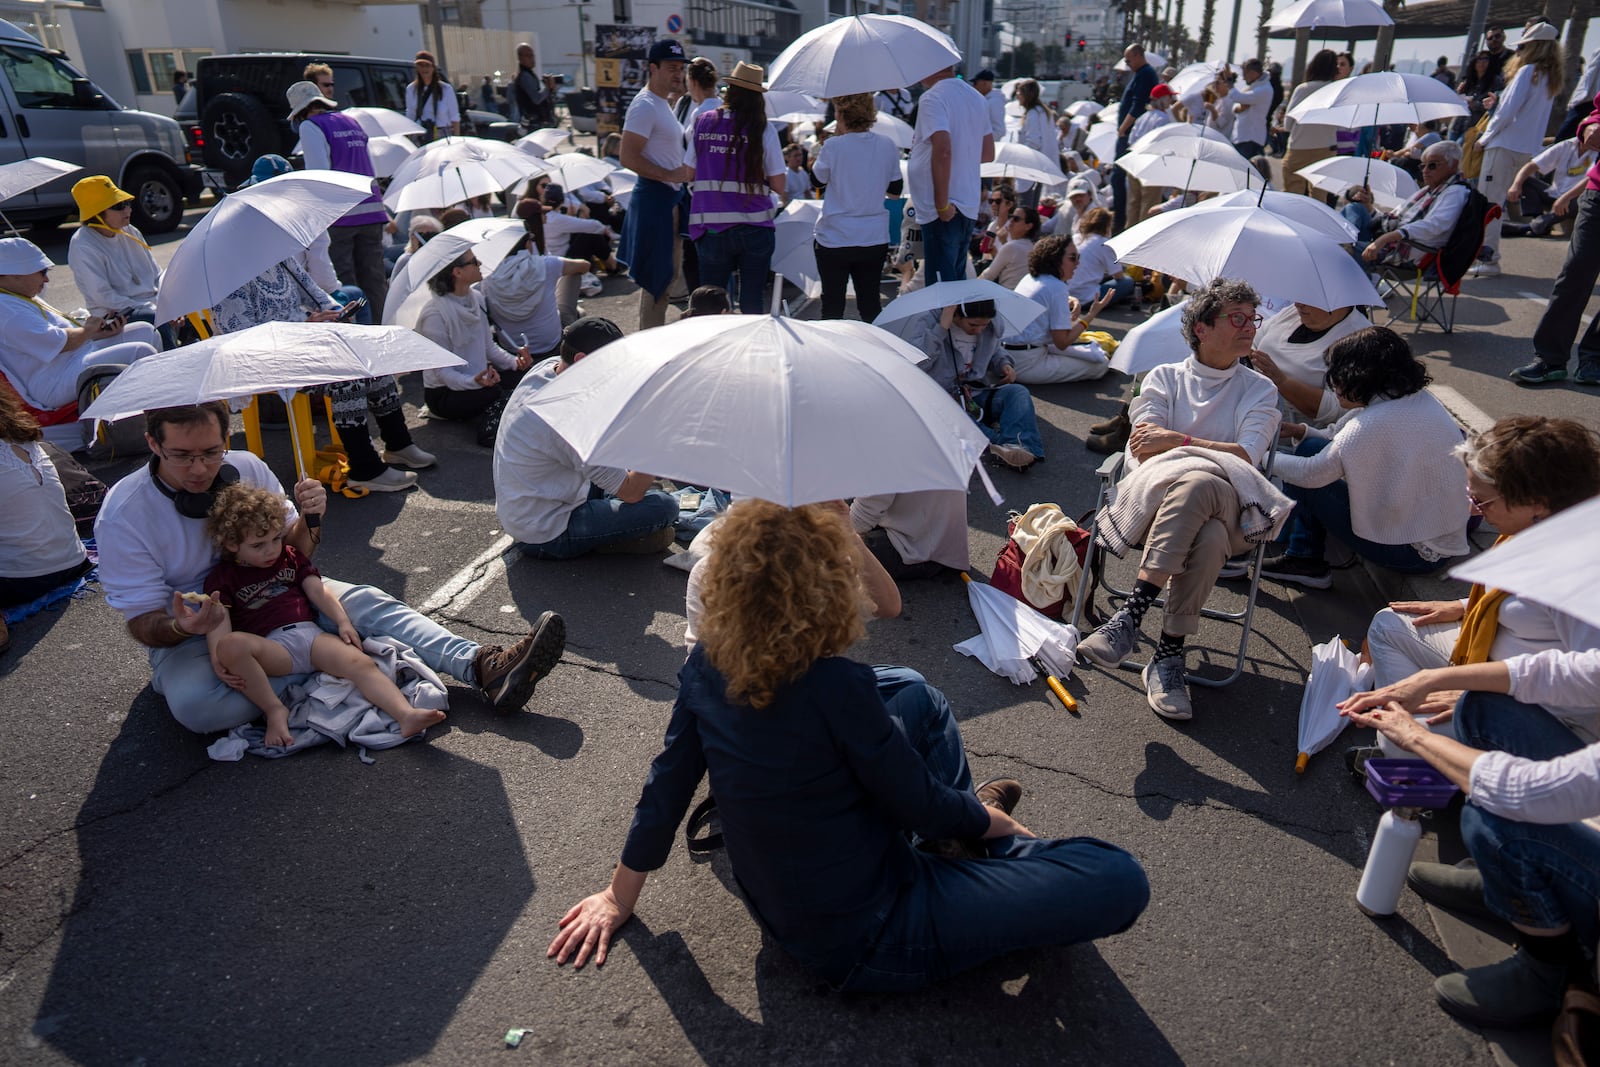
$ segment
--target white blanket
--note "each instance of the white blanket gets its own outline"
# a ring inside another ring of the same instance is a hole
[[[1121,559],[1129,547],[1142,543],[1169,487],[1180,478],[1194,471],[1205,471],[1229,480],[1241,504],[1238,525],[1246,540],[1254,544],[1275,539],[1293,509],[1293,502],[1250,463],[1231,454],[1187,445],[1150,458],[1115,486],[1113,501],[1102,510],[1096,525],[1096,542]]]

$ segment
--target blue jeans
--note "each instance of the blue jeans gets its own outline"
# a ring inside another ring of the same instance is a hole
[[[1284,492],[1297,503],[1287,526],[1287,554],[1293,557],[1316,560],[1324,559],[1327,536],[1330,532],[1361,557],[1381,567],[1404,574],[1431,574],[1448,565],[1449,560],[1426,560],[1410,544],[1390,545],[1369,541],[1354,534],[1347,482],[1340,480],[1319,488],[1305,488],[1284,482]],[[1308,436],[1295,450],[1295,455],[1314,455],[1328,446],[1329,439]]]
[[[1342,216],[1358,230],[1359,247],[1364,248],[1365,244],[1370,243],[1376,235],[1375,229],[1376,217],[1367,205],[1360,203],[1346,203],[1340,210]]]
[[[939,220],[936,215],[922,222],[926,283],[932,285],[939,281],[961,280],[966,277],[964,258],[967,254],[975,224],[974,220],[963,215],[958,210],[948,222]]]
[[[199,734],[229,730],[259,718],[262,714],[243,694],[228,687],[217,678],[211,667],[207,643],[201,636],[169,648],[151,649],[148,655],[152,673],[151,687],[165,698],[173,717],[184,727]],[[340,601],[355,628],[364,636],[387,636],[412,647],[423,662],[434,670],[470,684],[476,684],[474,664],[481,645],[456,635],[373,586],[351,586],[326,578],[324,582]],[[274,690],[280,694],[292,683],[305,681],[306,675],[273,677]],[[327,618],[321,617],[318,622],[328,633],[337,631]]]
[[[736,225],[719,232],[706,232],[694,244],[699,264],[700,284],[721,287],[727,290],[742,314],[761,314],[764,310],[764,294],[775,246],[775,229],[771,226]],[[732,282],[736,271],[738,275],[737,287]]]
[[[538,545],[518,542],[518,549],[532,558],[557,560],[576,558],[607,545],[640,537],[657,530],[674,526],[679,516],[678,500],[670,494],[657,490],[649,490],[639,502],[629,504],[607,495],[596,486],[591,485],[588,500],[571,512],[566,530],[556,538]]]
[[[952,861],[917,852],[918,875],[902,889],[873,947],[850,967],[839,987],[850,992],[902,992],[914,990],[1016,949],[1075,943],[1119,933],[1131,926],[1149,901],[1148,881],[1138,861],[1121,849],[1092,838],[1050,839],[1007,837],[989,840],[987,860]],[[879,690],[890,711],[935,778],[961,791],[973,788],[955,719],[944,696],[907,668],[876,667]]]
[[[1108,291],[1114,291],[1115,295],[1106,307],[1111,307],[1128,300],[1133,296],[1136,284],[1131,277],[1120,277],[1108,279],[1102,282],[1097,295],[1102,296]]]
[[[1018,444],[1036,457],[1043,458],[1044,452],[1042,438],[1038,428],[1031,394],[1026,386],[1016,383],[973,390],[972,399],[982,408],[983,416],[978,422],[979,427],[990,441],[999,444]],[[990,422],[996,423],[998,428],[990,427]]]
[[[328,294],[342,306],[350,303],[355,300],[364,299],[365,295],[361,289],[355,286],[345,285],[332,291]],[[355,324],[372,325],[372,307],[369,303],[362,306],[355,314],[352,320]]]
[[[1592,952],[1600,936],[1597,906],[1600,895],[1600,832],[1580,822],[1550,825],[1521,822],[1490,813],[1471,803],[1462,808],[1462,836],[1484,879],[1486,904],[1501,918],[1533,930],[1554,930],[1570,922],[1586,952]],[[1498,750],[1535,760],[1548,760],[1582,749],[1585,743],[1545,710],[1501,694],[1469,692],[1459,702],[1454,721],[1457,735],[1463,743],[1480,750]]]

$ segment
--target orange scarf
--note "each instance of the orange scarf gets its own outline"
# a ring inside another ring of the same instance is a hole
[[[1498,630],[1498,616],[1501,605],[1509,594],[1497,589],[1488,589],[1480,584],[1472,584],[1467,605],[1458,637],[1450,658],[1451,666],[1488,662],[1493,642]],[[1502,535],[1495,543],[1499,545],[1508,539],[1508,535]]]

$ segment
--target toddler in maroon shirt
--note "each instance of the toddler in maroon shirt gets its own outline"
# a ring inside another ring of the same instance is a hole
[[[415,709],[362,648],[361,639],[338,600],[325,589],[316,566],[294,546],[285,543],[287,504],[281,493],[237,483],[220,491],[207,519],[207,531],[223,556],[204,582],[205,593],[228,609],[228,619],[206,634],[213,668],[224,683],[243,692],[266,716],[265,746],[285,748],[294,742],[288,726],[289,712],[274,691],[269,678],[320,671],[354,682],[365,698],[393,718],[407,738],[446,718],[444,711]],[[323,631],[317,623],[318,612],[336,624],[337,636]]]

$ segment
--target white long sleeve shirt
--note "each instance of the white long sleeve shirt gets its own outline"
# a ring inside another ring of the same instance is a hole
[[[1486,131],[1478,143],[1485,149],[1497,148],[1529,156],[1540,151],[1554,99],[1549,87],[1532,67],[1523,67],[1516,72],[1510,83],[1500,95]]]
[[[1228,109],[1237,104],[1246,105],[1246,110],[1234,112],[1231,141],[1236,144],[1243,142],[1266,143],[1273,91],[1270,79],[1264,72],[1254,83],[1247,83],[1242,74],[1226,98]]]
[[[162,273],[140,232],[130,224],[114,236],[90,226],[80,226],[69,243],[68,262],[89,314],[102,316],[131,307],[152,312]]]

